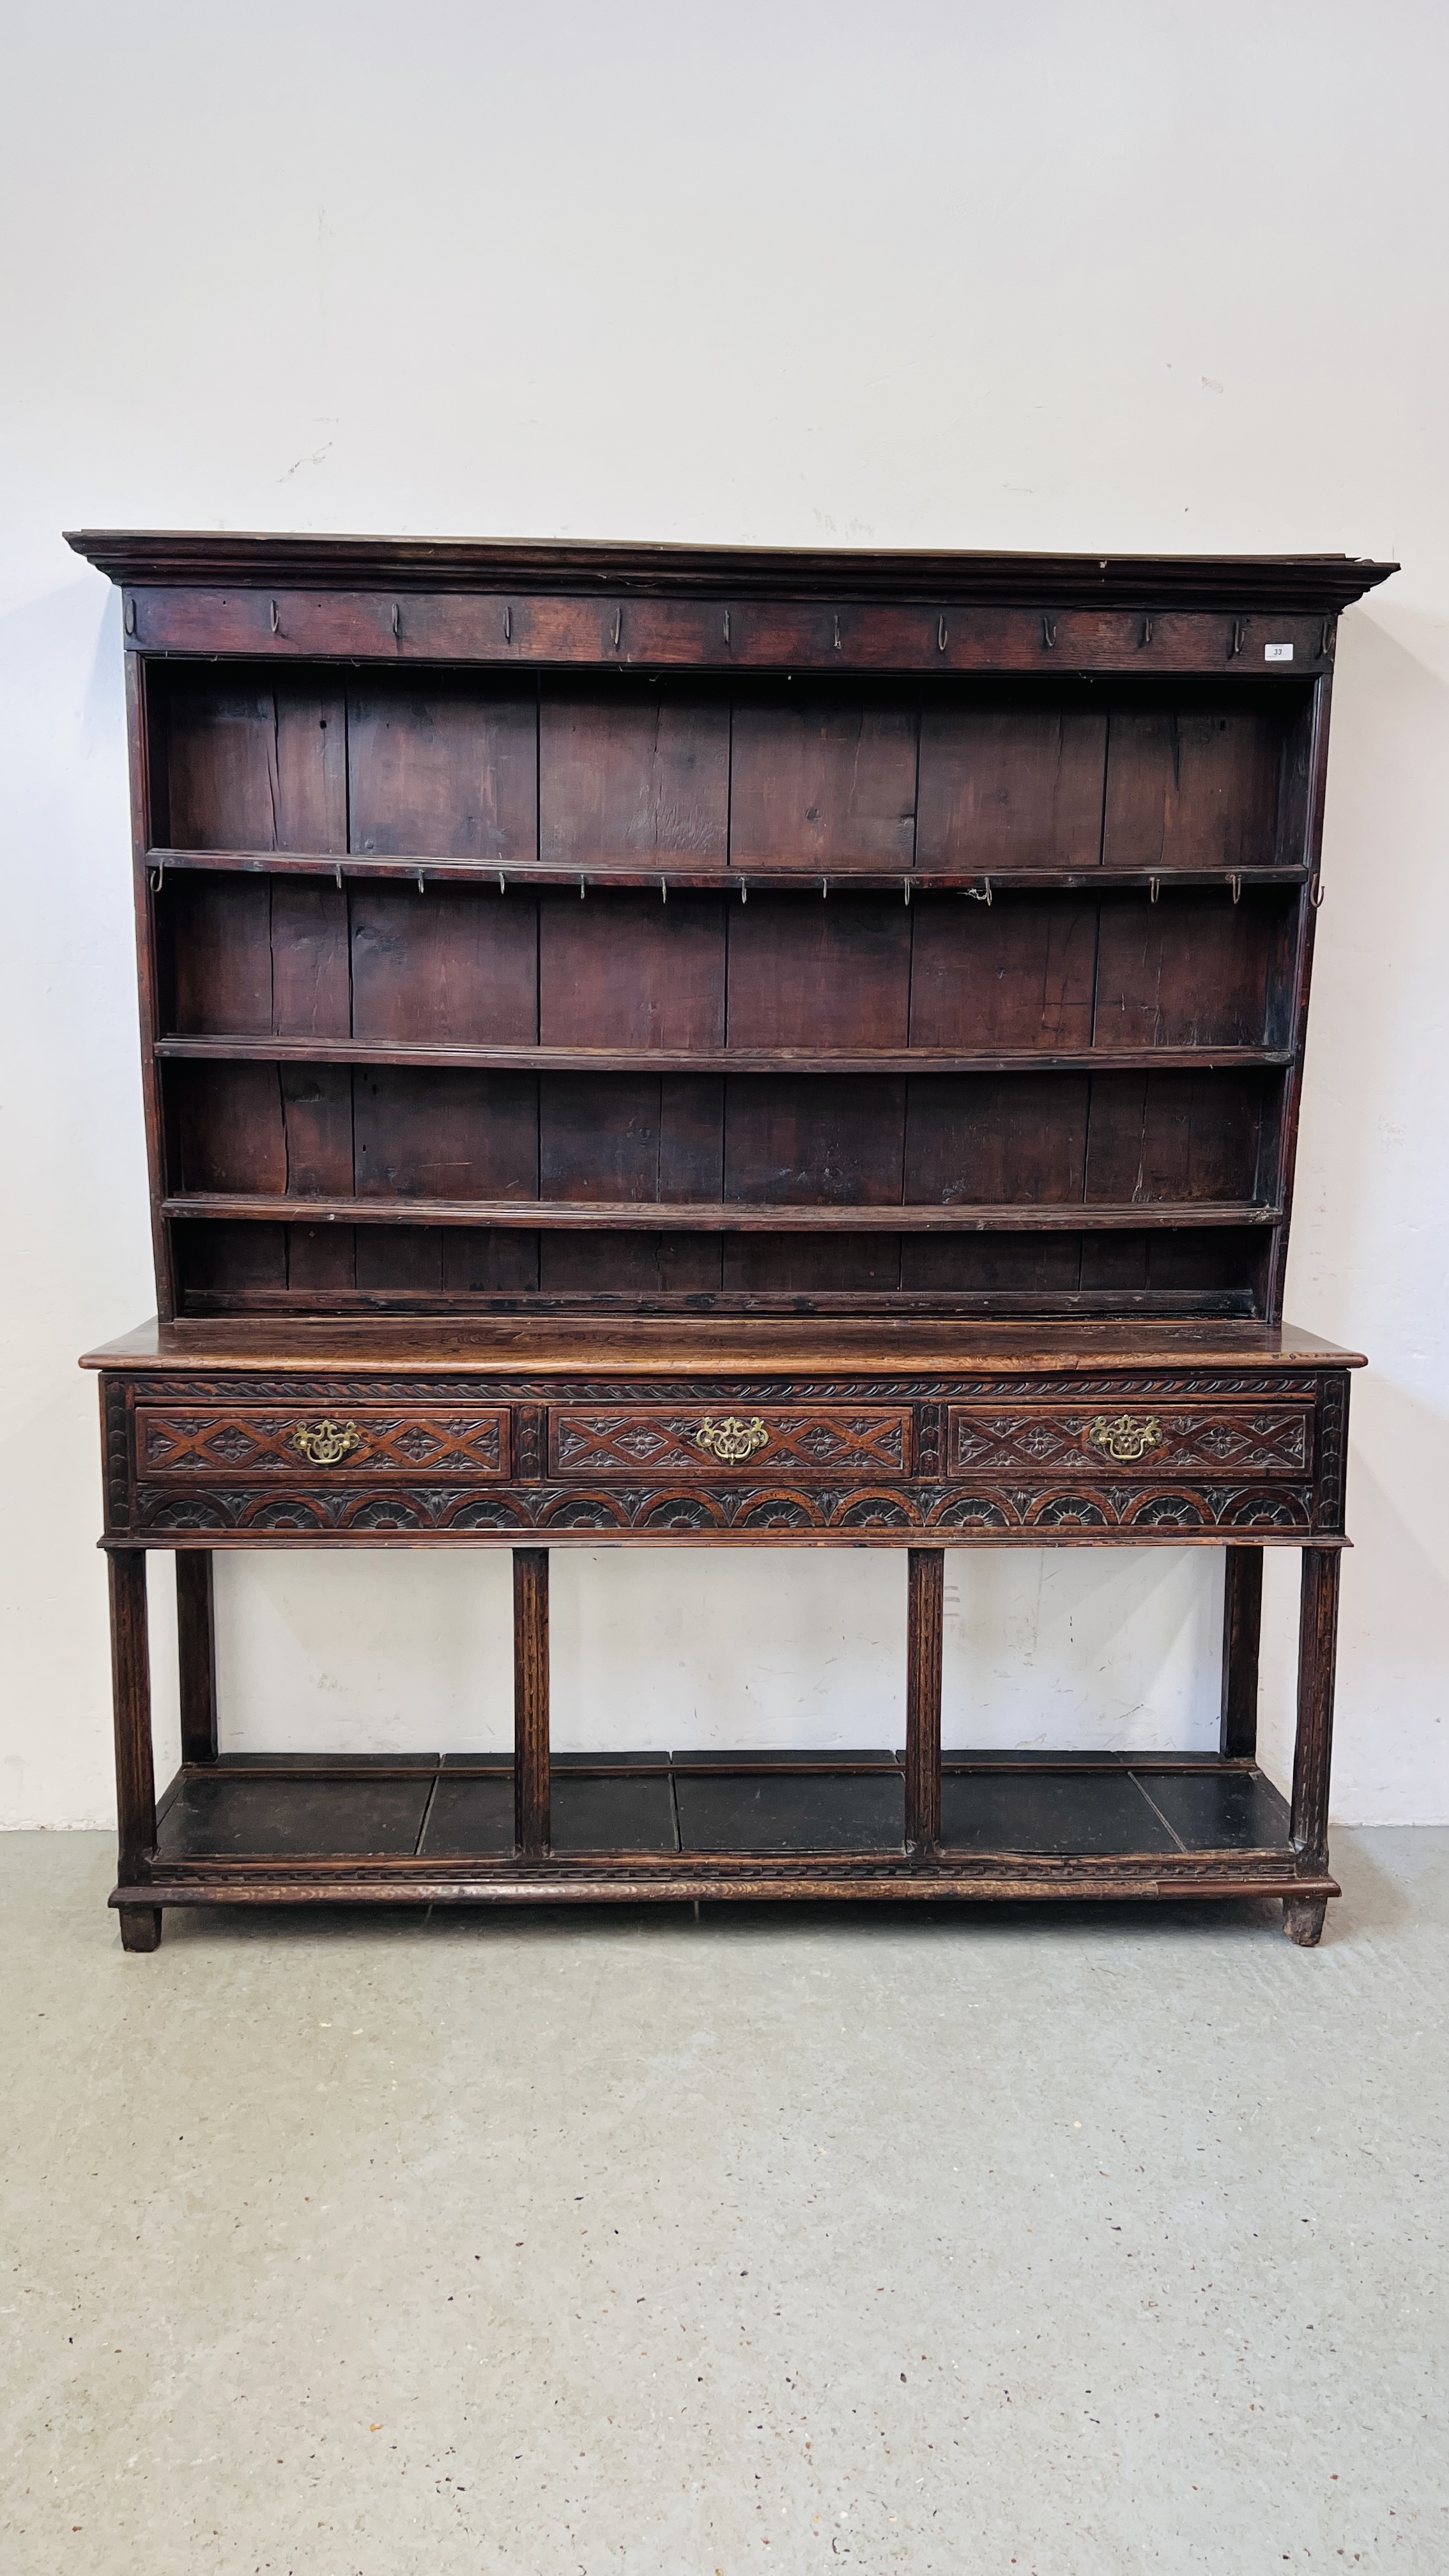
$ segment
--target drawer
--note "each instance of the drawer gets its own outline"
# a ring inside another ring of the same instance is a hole
[[[135,1408],[136,1473],[141,1480],[286,1481],[293,1486],[358,1477],[459,1478],[473,1482],[506,1478],[511,1470],[508,1408],[334,1404],[331,1408],[233,1405],[198,1407],[140,1405]]]
[[[947,1473],[952,1476],[1058,1476],[1064,1473],[1120,1479],[1172,1476],[1303,1477],[1312,1469],[1312,1402],[1164,1402],[1128,1396],[1071,1408],[1065,1406],[966,1404],[947,1407]]]
[[[633,1479],[642,1474],[716,1481],[723,1473],[767,1480],[776,1476],[904,1477],[914,1468],[913,1419],[911,1407],[697,1406],[550,1408],[548,1431],[549,1474],[555,1478]]]

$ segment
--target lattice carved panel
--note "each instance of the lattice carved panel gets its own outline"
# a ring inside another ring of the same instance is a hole
[[[844,1411],[764,1407],[733,1412],[617,1407],[584,1413],[552,1408],[549,1423],[549,1466],[553,1475],[637,1478],[641,1471],[713,1480],[722,1473],[905,1475],[911,1466],[911,1414],[909,1409]]]
[[[319,1479],[353,1480],[387,1475],[502,1479],[510,1472],[507,1410],[502,1407],[456,1411],[347,1406],[334,1387],[325,1406],[299,1404],[288,1410],[247,1407],[187,1410],[138,1405],[136,1416],[138,1474],[143,1478],[235,1477],[296,1480],[320,1424],[330,1424],[342,1437],[327,1444],[343,1453],[318,1469]]]
[[[950,1472],[957,1475],[1029,1474],[1119,1476],[1126,1470],[1142,1478],[1208,1473],[1260,1476],[1301,1476],[1309,1469],[1312,1411],[1305,1406],[1186,1409],[1155,1407],[1136,1390],[1122,1413],[1091,1409],[950,1407],[948,1452]],[[1133,1434],[1114,1444],[1114,1425],[1119,1422],[1134,1426],[1141,1454],[1129,1457]]]

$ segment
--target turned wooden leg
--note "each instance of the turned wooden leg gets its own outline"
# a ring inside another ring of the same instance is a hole
[[[1297,1723],[1292,1798],[1291,1838],[1301,1861],[1310,1869],[1323,1872],[1328,1862],[1328,1821],[1340,1566],[1340,1551],[1309,1548],[1303,1551],[1300,1620]],[[1302,1946],[1312,1946],[1322,1930],[1322,1901],[1285,1899],[1285,1932]]]
[[[929,1855],[939,1844],[941,1821],[941,1738],[944,1566],[944,1551],[911,1549],[908,1554],[908,1603],[905,1780],[905,1840],[907,1851]]]
[[[142,1885],[149,1879],[156,1832],[147,1623],[146,1552],[120,1549],[108,1554],[118,1829],[118,1882],[125,1889]],[[123,1947],[154,1950],[160,1938],[160,1911],[142,1906],[122,1909]]]
[[[518,1549],[513,1552],[515,1719],[514,1765],[516,1846],[526,1858],[544,1857],[549,1850],[551,1789],[548,1596],[549,1588],[549,1553],[543,1549]]]
[[[181,1744],[182,1761],[188,1764],[212,1763],[218,1758],[218,1741],[212,1553],[208,1550],[178,1550],[174,1558],[177,1602]]]
[[[1264,1552],[1261,1547],[1235,1546],[1226,1549],[1225,1575],[1220,1750],[1225,1758],[1251,1759],[1256,1755],[1259,1684],[1259,1660]]]

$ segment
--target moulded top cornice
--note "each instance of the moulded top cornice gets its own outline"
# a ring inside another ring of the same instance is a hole
[[[810,597],[1032,608],[1105,607],[1335,614],[1400,568],[1395,564],[1332,554],[1292,556],[1167,556],[800,549],[335,535],[83,530],[66,533],[68,545],[111,579],[129,586],[287,588],[432,592],[599,593],[796,599]]]

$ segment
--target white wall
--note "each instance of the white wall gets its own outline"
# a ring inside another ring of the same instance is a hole
[[[1030,5],[486,5],[477,0],[256,0],[245,10],[63,0],[16,15],[8,34],[0,669],[5,1195],[0,1821],[90,1823],[111,1813],[94,1391],[74,1355],[151,1311],[129,909],[118,618],[107,587],[60,546],[59,528],[83,523],[1084,549],[1314,550],[1401,555],[1405,572],[1342,627],[1325,872],[1290,1300],[1293,1317],[1373,1355],[1355,1394],[1336,1809],[1347,1820],[1449,1819],[1444,1670],[1449,1600],[1445,998],[1449,641],[1443,113],[1449,22],[1435,0],[1154,0]],[[891,1557],[677,1555],[561,1563],[555,1605],[560,1740],[899,1737],[902,1562]],[[224,1562],[220,1638],[235,1741],[462,1743],[505,1724],[502,1559]],[[948,1722],[959,1739],[1209,1740],[1219,1574],[1215,1556],[1122,1557],[953,1558]],[[1270,1558],[1267,1736],[1282,1769],[1296,1557]]]

